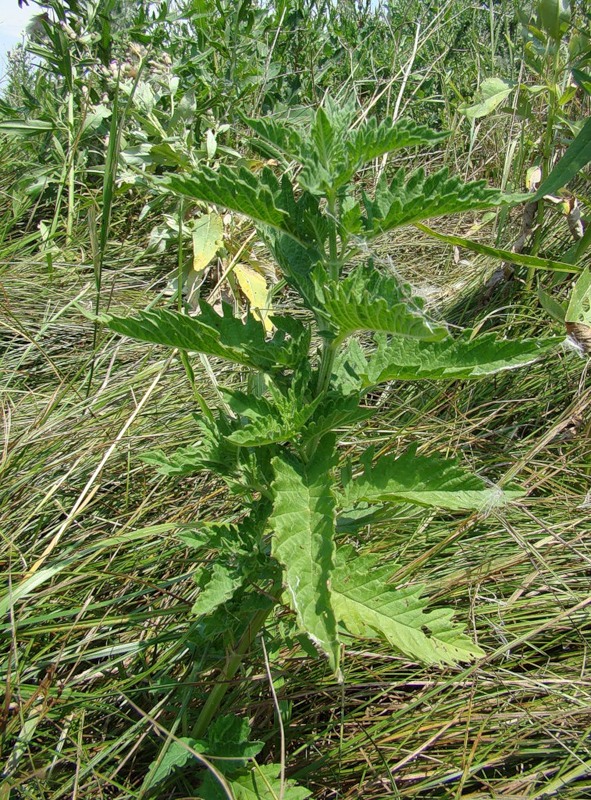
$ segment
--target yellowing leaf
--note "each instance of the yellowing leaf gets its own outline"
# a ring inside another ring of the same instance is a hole
[[[221,245],[223,237],[223,224],[221,216],[214,213],[201,216],[195,223],[192,233],[193,255],[193,271],[197,273],[202,271],[216,254]]]
[[[540,167],[536,165],[529,168],[526,173],[526,179],[525,181],[527,190],[530,191],[537,188],[542,178],[542,172]]]
[[[263,324],[267,332],[272,331],[273,326],[268,317],[269,308],[267,299],[268,291],[265,279],[262,275],[250,267],[241,263],[235,265],[233,272],[240,288],[250,303],[250,307],[254,317],[260,320]]]

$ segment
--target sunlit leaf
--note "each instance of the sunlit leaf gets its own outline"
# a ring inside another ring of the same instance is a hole
[[[470,119],[474,119],[486,116],[494,111],[508,96],[513,91],[514,85],[496,77],[492,77],[484,80],[481,85],[479,90],[480,100],[471,106],[464,106],[458,109]]]
[[[330,473],[335,457],[333,437],[326,437],[319,447],[313,459],[305,464],[286,453],[272,459],[275,478],[272,487],[274,502],[269,524],[273,531],[272,554],[284,568],[286,595],[301,627],[320,650],[327,654],[332,670],[337,672],[339,662],[339,645],[337,639],[336,622],[330,602],[329,583],[333,564],[334,550],[335,504]]]
[[[396,569],[392,565],[380,566],[376,557],[372,555],[359,555],[350,545],[338,549],[335,569],[332,576],[331,595],[337,617],[352,635],[367,638],[381,638],[410,658],[429,664],[445,663],[449,664],[472,660],[484,654],[463,631],[463,627],[452,622],[453,610],[444,608],[427,611],[427,602],[421,598],[425,587],[419,585],[398,589],[388,581]]]
[[[361,501],[371,503],[408,503],[451,510],[482,510],[502,505],[523,494],[518,491],[503,491],[464,469],[455,459],[445,459],[438,455],[417,455],[415,446],[399,456],[382,456],[373,465],[366,461],[363,474],[351,480],[344,488],[343,506],[349,508]]]

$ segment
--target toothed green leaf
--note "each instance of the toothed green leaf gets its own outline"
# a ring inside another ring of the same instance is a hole
[[[274,398],[257,397],[236,391],[222,390],[231,410],[250,421],[230,434],[228,440],[238,446],[255,447],[292,440],[301,431],[321,401],[321,396],[308,403],[302,402],[302,398],[296,396],[294,392],[290,392],[285,396],[276,393]]]
[[[268,116],[260,119],[245,118],[244,120],[253,131],[260,137],[290,159],[301,161],[304,144],[304,137],[291,121],[284,121]]]
[[[562,338],[511,340],[500,340],[493,334],[486,334],[471,340],[469,330],[459,339],[450,338],[439,342],[423,342],[401,337],[376,336],[377,349],[367,357],[358,342],[353,339],[334,364],[335,384],[343,387],[345,391],[359,390],[392,380],[474,379],[531,364],[545,353],[561,344]]]
[[[426,610],[427,602],[421,598],[424,586],[412,586],[399,589],[388,582],[396,567],[379,565],[376,556],[359,554],[350,546],[338,548],[335,569],[332,576],[331,591],[333,605],[338,619],[352,635],[361,637],[382,638],[410,658],[429,664],[452,664],[480,657],[485,654],[463,632],[463,628],[452,621],[453,611],[449,609]]]
[[[263,324],[248,313],[244,322],[233,316],[231,306],[224,304],[221,318],[212,307],[203,301],[199,301],[200,314],[194,317],[163,309],[140,312],[137,317],[119,317],[104,315],[100,318],[111,330],[136,339],[219,357],[244,365],[267,371],[283,367],[294,367],[308,348],[308,333],[302,324],[290,319],[291,330],[296,338],[286,340],[283,331],[278,331],[268,342]]]
[[[233,597],[236,592],[245,582],[247,575],[241,564],[234,564],[214,563],[202,571],[199,576],[200,590],[199,594],[191,609],[191,613],[198,616],[210,614]]]
[[[336,429],[349,428],[357,422],[366,419],[375,414],[374,408],[360,406],[360,394],[353,394],[346,396],[328,394],[305,427],[304,438],[309,439],[320,437]]]
[[[283,565],[287,597],[301,627],[320,650],[328,655],[330,665],[334,671],[338,671],[339,651],[334,613],[330,604],[329,582],[333,564],[335,517],[335,503],[330,472],[335,460],[334,437],[327,436],[320,444],[313,459],[304,465],[286,452],[274,458],[272,462],[275,476],[272,486],[273,508],[269,524],[274,533],[272,541],[272,555]]]
[[[383,177],[377,185],[373,200],[364,194],[365,218],[365,227],[368,235],[376,235],[400,226],[443,215],[471,210],[482,210],[500,205],[505,197],[500,191],[488,187],[485,181],[477,181],[466,183],[455,177],[450,177],[447,167],[427,177],[422,167],[409,178],[403,168],[398,171],[389,185]]]
[[[428,319],[423,310],[423,303],[420,298],[412,297],[409,286],[401,283],[394,275],[384,275],[371,267],[357,269],[347,278],[338,282],[321,280],[316,280],[316,291],[321,313],[333,327],[338,337],[343,338],[357,331],[381,331],[421,340],[436,341],[448,337],[447,328]]]
[[[255,174],[243,167],[235,168],[222,165],[216,170],[204,166],[193,176],[169,174],[162,180],[163,184],[178,194],[215,204],[245,215],[258,224],[282,231],[304,245],[313,243],[319,233],[318,225],[322,218],[318,208],[318,201],[306,193],[296,201],[291,184],[286,175],[280,181],[269,168],[264,168],[260,174]]]
[[[171,454],[167,455],[161,450],[151,451],[141,456],[143,461],[156,467],[161,474],[171,477],[177,477],[193,475],[203,470],[209,470],[225,476],[236,475],[239,469],[237,448],[228,442],[227,437],[232,431],[226,419],[220,417],[216,422],[203,419],[197,419],[196,424],[199,434],[196,444],[178,448]]]
[[[433,145],[447,138],[450,134],[446,132],[436,132],[424,125],[420,125],[409,119],[400,120],[395,122],[388,118],[379,123],[374,117],[361,125],[349,134],[345,145],[352,175],[362,165],[385,154],[408,147],[424,145]]]
[[[238,774],[226,779],[235,800],[277,800],[281,796],[286,800],[305,800],[311,796],[311,791],[297,785],[292,779],[288,779],[282,784],[281,777],[281,765],[277,764],[256,765]],[[208,773],[201,786],[199,796],[207,800],[228,800],[227,794],[212,774]]]
[[[363,474],[345,485],[342,505],[347,508],[355,506],[358,502],[381,503],[407,503],[450,510],[482,510],[499,506],[524,494],[518,491],[502,491],[463,469],[455,459],[445,459],[438,455],[418,456],[413,446],[400,457],[385,456],[378,459],[374,466],[366,462]]]

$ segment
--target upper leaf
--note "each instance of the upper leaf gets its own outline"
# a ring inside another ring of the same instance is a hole
[[[195,317],[163,309],[140,312],[138,316],[125,318],[106,315],[101,317],[111,330],[140,340],[220,357],[237,363],[266,371],[295,366],[308,350],[308,333],[302,324],[290,319],[291,340],[286,339],[285,330],[278,330],[271,340],[267,341],[263,324],[248,313],[244,322],[234,316],[229,305],[223,304],[223,317],[219,316],[210,305],[200,299],[200,315]]]
[[[273,398],[257,397],[236,391],[222,390],[231,409],[236,413],[246,418],[249,422],[231,433],[228,437],[229,441],[236,445],[254,447],[291,440],[300,432],[323,398],[319,397],[309,403],[290,390],[285,396],[276,391]]]
[[[320,307],[320,312],[336,330],[337,336],[342,339],[356,331],[380,331],[420,340],[437,341],[448,337],[447,328],[428,319],[424,313],[422,299],[411,295],[410,286],[401,283],[394,275],[383,275],[371,266],[357,269],[342,281],[316,281],[316,294]]]
[[[315,194],[324,194],[338,190],[351,181],[358,169],[368,162],[380,156],[406,147],[437,143],[449,135],[433,131],[427,127],[408,120],[393,121],[389,118],[380,123],[374,118],[363,120],[357,127],[353,126],[355,109],[352,105],[338,106],[328,99],[323,107],[318,108],[313,120],[309,134],[298,130],[291,120],[281,120],[268,117],[256,120],[246,119],[249,126],[275,151],[299,162],[303,167],[298,179],[301,186]]]
[[[263,139],[274,148],[290,159],[299,161],[301,163],[304,147],[304,140],[303,135],[291,121],[283,121],[267,116],[267,117],[255,119],[249,118],[245,118],[245,122]]]
[[[447,138],[450,134],[446,132],[436,132],[424,125],[420,125],[409,119],[405,119],[393,122],[389,117],[380,123],[373,117],[351,132],[346,142],[346,149],[350,164],[356,170],[365,163],[388,153],[408,147],[435,144]]]
[[[377,460],[373,468],[370,462],[372,452],[368,451],[363,475],[349,482],[344,488],[343,506],[351,507],[360,501],[369,502],[407,503],[453,510],[481,510],[501,505],[514,498],[523,496],[521,491],[501,491],[497,486],[492,486],[477,476],[466,472],[455,459],[445,459],[438,455],[417,456],[416,447],[412,447],[399,457],[385,456]]]
[[[381,637],[411,658],[430,664],[446,663],[451,664],[480,657],[484,653],[463,632],[462,627],[452,623],[452,609],[438,609],[430,612],[426,611],[426,601],[420,599],[424,586],[413,586],[397,589],[388,582],[396,567],[379,565],[374,555],[358,555],[351,546],[339,548],[332,580],[332,601],[338,618],[352,635],[364,637]]]
[[[335,517],[335,503],[330,472],[335,460],[334,437],[328,435],[320,444],[313,459],[304,465],[286,452],[272,459],[275,477],[272,487],[274,503],[269,523],[274,533],[272,541],[272,555],[283,565],[288,598],[301,627],[318,647],[328,655],[331,668],[337,673],[340,655],[336,627],[336,620],[330,602],[329,584],[333,565]]]
[[[286,233],[304,244],[314,240],[317,233],[315,226],[319,216],[317,207],[311,197],[303,197],[297,202],[294,197],[291,183],[286,176],[280,182],[267,166],[257,175],[242,167],[233,169],[223,164],[216,170],[204,166],[192,178],[185,175],[168,174],[163,180],[164,184],[175,192],[189,197],[218,205],[245,215],[258,224],[266,225]]]
[[[449,176],[448,168],[445,168],[427,177],[422,168],[407,178],[404,168],[398,171],[390,184],[383,178],[378,182],[373,200],[364,194],[365,219],[364,223],[368,235],[376,235],[400,226],[443,215],[471,210],[481,210],[500,205],[505,198],[500,191],[488,187],[485,181],[477,181],[464,183],[458,178]]]
[[[458,339],[449,338],[439,342],[423,342],[401,337],[376,336],[377,350],[367,358],[357,340],[351,340],[346,351],[335,364],[335,382],[347,391],[366,389],[385,381],[396,380],[451,379],[473,379],[530,364],[546,352],[562,343],[562,338],[511,340],[500,340],[493,334],[485,334],[471,341],[469,330]]]

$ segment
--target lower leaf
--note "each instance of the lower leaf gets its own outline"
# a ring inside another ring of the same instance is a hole
[[[327,436],[321,442],[313,459],[305,464],[286,453],[273,459],[275,478],[273,485],[273,509],[269,522],[273,531],[272,554],[284,568],[285,582],[290,603],[297,616],[298,623],[320,650],[327,654],[333,671],[338,672],[339,654],[335,616],[330,601],[329,583],[333,566],[334,549],[335,505],[330,474],[335,461],[334,436]]]
[[[411,658],[428,664],[453,663],[471,660],[483,656],[483,651],[452,620],[453,611],[449,609],[438,609],[430,612],[426,612],[426,601],[421,598],[423,586],[413,586],[397,589],[387,581],[396,569],[389,566],[380,566],[375,555],[359,555],[352,547],[346,546],[338,550],[335,568],[333,575],[331,596],[336,615],[352,635],[361,637],[382,638]]]

